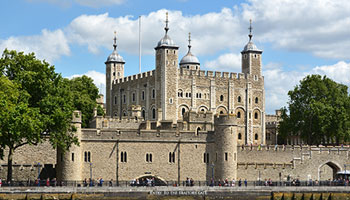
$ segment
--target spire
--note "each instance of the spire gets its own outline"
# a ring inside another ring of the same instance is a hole
[[[116,35],[116,31],[114,31],[114,40],[113,38],[114,42],[114,44],[113,45],[115,51],[117,46],[116,42],[117,38]]]
[[[189,31],[189,36],[188,43],[189,41],[188,48],[188,52],[190,52],[191,48],[191,33]]]
[[[166,12],[166,22],[165,20],[166,25],[164,29],[167,35],[168,29],[169,31],[168,22],[169,22],[168,19],[168,12]]]
[[[250,27],[248,28],[250,32],[248,36],[249,36],[249,40],[250,42],[253,36],[252,33],[252,28],[253,30],[252,25],[252,21],[250,18]]]

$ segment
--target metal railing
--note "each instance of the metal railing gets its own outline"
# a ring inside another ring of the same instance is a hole
[[[291,181],[252,181],[236,180],[235,182],[231,181],[195,181],[191,182],[183,181],[179,182],[175,181],[169,181],[163,182],[159,181],[151,182],[146,180],[137,182],[131,181],[118,181],[113,180],[107,181],[63,181],[59,182],[54,180],[46,181],[48,180],[43,180],[37,181],[28,180],[26,181],[20,181],[2,182],[2,187],[61,187],[65,186],[72,187],[153,187],[157,186],[172,187],[187,187],[198,186],[221,187],[292,187],[305,186],[309,187],[336,186],[350,186],[349,181],[342,180],[314,181],[297,181],[299,180]]]

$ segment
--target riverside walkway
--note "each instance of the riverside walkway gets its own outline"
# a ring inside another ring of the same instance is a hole
[[[117,199],[199,199],[245,199],[274,199],[278,200],[295,199],[313,200],[330,199],[350,199],[350,186],[339,186],[335,187],[319,186],[306,187],[302,186],[296,187],[292,186],[286,187],[253,186],[241,187],[212,187],[204,186],[182,187],[176,187],[158,186],[156,187],[2,187],[0,190],[0,199],[12,199],[16,200],[23,199],[108,199],[112,200]]]

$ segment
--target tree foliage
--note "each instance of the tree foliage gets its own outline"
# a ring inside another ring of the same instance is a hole
[[[285,138],[292,136],[298,136],[308,144],[320,144],[346,142],[350,140],[350,98],[347,91],[347,85],[339,84],[325,76],[315,75],[309,75],[302,80],[294,89],[288,92],[289,97],[288,110],[285,108],[282,109],[282,121],[280,122],[279,131],[281,136]]]
[[[70,80],[67,79],[67,86],[68,84],[72,93],[73,101],[74,106],[76,110],[80,110],[82,113],[82,127],[88,127],[89,123],[89,122],[94,116],[94,109],[95,109],[97,105],[96,100],[99,96],[98,92],[98,88],[94,85],[93,80],[85,75],[81,77],[77,77]]]
[[[14,51],[5,50],[0,60],[0,85],[1,89],[0,94],[0,145],[2,149],[9,148],[8,161],[8,172],[7,179],[12,180],[12,153],[19,147],[28,144],[38,144],[46,140],[50,142],[54,148],[59,147],[63,149],[68,149],[72,143],[77,144],[77,138],[75,137],[73,128],[71,125],[71,119],[74,106],[70,89],[60,74],[55,73],[54,67],[49,65],[47,62],[38,60],[33,53],[30,54],[18,53]]]

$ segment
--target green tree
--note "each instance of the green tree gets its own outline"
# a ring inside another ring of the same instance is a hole
[[[80,110],[82,113],[82,127],[84,128],[88,127],[89,123],[89,122],[94,116],[94,109],[95,109],[97,105],[96,100],[99,96],[98,92],[98,88],[94,85],[93,80],[85,75],[81,77],[77,77],[70,80],[67,79],[68,84],[72,93],[73,100],[74,106],[76,110]]]
[[[71,125],[71,119],[74,108],[72,97],[69,87],[61,76],[54,71],[54,67],[49,65],[47,62],[38,60],[33,53],[27,54],[20,52],[5,50],[0,60],[0,76],[1,80],[0,105],[0,145],[2,149],[9,148],[8,161],[8,169],[7,180],[12,180],[12,155],[17,148],[24,145],[35,145],[47,140],[52,144],[53,148],[59,147],[63,149],[69,149],[72,143],[79,144],[74,134],[74,129]]]
[[[350,137],[350,126],[349,122],[350,118],[349,112],[350,106],[349,96],[347,90],[347,85],[339,84],[325,76],[315,75],[309,75],[302,80],[294,89],[288,92],[289,98],[288,106],[289,114],[286,108],[282,108],[282,121],[280,122],[279,131],[282,137],[286,138],[295,135],[299,136],[308,144],[313,144],[336,143],[349,141]]]

